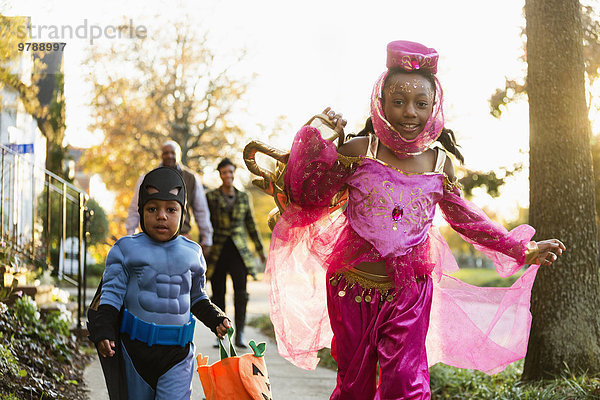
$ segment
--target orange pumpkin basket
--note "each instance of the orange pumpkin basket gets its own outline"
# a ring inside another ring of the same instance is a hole
[[[221,360],[208,366],[208,356],[203,357],[202,354],[198,354],[197,359],[198,366],[197,370],[205,393],[206,400],[272,400],[271,389],[264,357],[265,343],[256,344],[253,340],[249,344],[254,352],[238,356],[232,343],[231,338],[234,328],[229,328],[227,333],[229,344],[229,355],[220,338],[219,343]]]

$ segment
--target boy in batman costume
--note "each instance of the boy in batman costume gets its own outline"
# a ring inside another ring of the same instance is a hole
[[[108,253],[102,282],[88,312],[90,339],[96,344],[111,399],[189,399],[191,394],[191,381],[194,370],[193,365],[194,346],[192,342],[194,327],[193,315],[219,336],[223,337],[231,323],[221,310],[211,303],[204,289],[206,264],[199,245],[179,235],[186,200],[185,185],[180,174],[174,168],[160,167],[147,174],[140,187],[138,206],[142,232],[132,236],[126,236],[118,240]]]

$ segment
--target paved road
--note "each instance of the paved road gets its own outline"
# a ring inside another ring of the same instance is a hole
[[[335,372],[327,369],[318,367],[315,371],[307,371],[296,367],[281,357],[277,352],[275,342],[264,336],[254,328],[248,327],[245,333],[247,342],[252,339],[258,343],[262,341],[267,342],[267,349],[265,357],[271,383],[273,398],[277,400],[309,400],[328,399],[335,384]],[[267,285],[259,281],[248,281],[248,289],[250,296],[250,301],[248,307],[248,319],[268,313],[269,303]],[[106,390],[100,365],[95,357],[93,362],[86,369],[84,378],[90,393],[89,400],[109,400]],[[194,341],[196,348],[196,354],[208,355],[211,364],[220,358],[218,350],[213,348],[214,336],[203,324],[198,323],[195,330]],[[192,383],[192,400],[203,400],[204,396],[199,377],[195,374]],[[233,316],[233,305],[231,280],[228,280],[227,309],[228,315]]]

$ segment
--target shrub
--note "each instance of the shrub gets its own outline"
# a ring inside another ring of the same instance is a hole
[[[18,299],[10,309],[0,302],[0,400],[58,398],[71,400],[83,398],[86,390],[78,384],[82,378],[83,370],[88,357],[81,353],[75,337],[70,332],[65,313],[61,311],[50,312],[44,319],[40,319],[40,314],[34,301],[28,295]]]

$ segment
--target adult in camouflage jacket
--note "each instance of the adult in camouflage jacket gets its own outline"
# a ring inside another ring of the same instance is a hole
[[[211,282],[213,296],[211,301],[225,311],[226,278],[228,274],[232,277],[234,292],[235,322],[235,345],[239,347],[246,347],[243,338],[248,298],[247,287],[247,274],[254,275],[255,259],[247,244],[247,238],[250,237],[262,262],[265,262],[263,246],[256,228],[249,196],[246,192],[236,189],[233,185],[235,166],[229,159],[224,158],[217,167],[223,184],[218,188],[208,192],[206,196],[210,212],[210,218],[214,230],[213,239],[213,245],[205,256],[208,267],[207,275]]]

